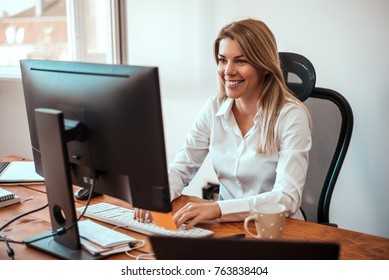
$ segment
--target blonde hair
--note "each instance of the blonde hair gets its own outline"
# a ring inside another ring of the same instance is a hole
[[[274,132],[276,122],[279,114],[286,102],[292,102],[301,105],[309,116],[309,114],[302,102],[298,100],[288,88],[285,82],[281,69],[278,51],[276,41],[273,34],[266,24],[261,21],[253,19],[246,19],[244,20],[236,21],[229,24],[222,28],[214,44],[214,55],[217,63],[218,62],[219,46],[221,40],[225,38],[230,38],[236,41],[250,64],[259,69],[264,70],[265,76],[263,80],[264,86],[262,92],[258,92],[259,97],[257,106],[262,118],[260,130],[260,141],[258,144],[258,151],[262,153],[265,152],[272,152],[276,147]],[[224,86],[220,86],[219,98],[223,100],[227,98]]]

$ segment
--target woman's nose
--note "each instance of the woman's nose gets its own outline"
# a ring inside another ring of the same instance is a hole
[[[236,73],[236,71],[234,63],[228,62],[226,65],[224,73],[225,73],[225,75],[229,76],[237,74]]]

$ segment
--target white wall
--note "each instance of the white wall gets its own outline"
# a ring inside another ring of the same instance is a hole
[[[245,17],[253,17],[264,20],[273,31],[277,39],[280,51],[298,52],[309,58],[317,69],[317,86],[334,89],[346,97],[353,108],[355,121],[353,138],[333,195],[330,218],[342,228],[389,237],[389,173],[387,161],[389,154],[385,144],[388,137],[389,102],[387,70],[389,66],[389,16],[389,2],[385,0],[296,0],[292,1],[284,0],[273,1],[259,0],[164,0],[135,1],[129,0],[129,35],[130,39],[129,52],[131,63],[136,64],[158,65],[160,69],[167,151],[169,161],[181,145],[190,126],[206,98],[215,94],[216,84],[215,66],[212,55],[212,43],[220,27],[234,19]],[[20,84],[0,82],[0,156],[12,153],[30,157],[24,106]],[[209,159],[188,190],[190,194],[201,195],[201,188],[206,180],[215,180]]]
[[[6,81],[0,79],[0,158],[9,155],[19,155],[27,158],[32,159],[32,153],[30,147],[30,141],[29,134],[26,111],[24,105],[24,97],[22,89],[22,85],[20,80],[10,80]]]

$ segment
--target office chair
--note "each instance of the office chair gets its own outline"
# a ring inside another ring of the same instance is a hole
[[[315,222],[334,226],[338,225],[329,222],[329,209],[333,191],[350,143],[353,127],[353,113],[351,107],[346,99],[339,93],[333,90],[315,87],[315,80],[316,76],[314,68],[311,62],[300,54],[280,52],[281,65],[286,83],[298,98],[303,101],[310,112],[313,124],[312,137],[312,146],[309,157],[309,165],[303,195],[301,208],[307,221]]]

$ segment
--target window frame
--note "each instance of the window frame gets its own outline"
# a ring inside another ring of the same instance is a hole
[[[126,14],[126,0],[105,0],[109,8],[107,11],[107,21],[109,25],[107,37],[110,39],[107,42],[107,58],[106,63],[113,64],[125,64],[128,62],[127,49],[127,42],[126,25],[127,21]],[[86,31],[82,21],[83,17],[82,5],[82,1],[74,0],[66,0],[67,10],[68,32],[68,41],[70,52],[70,57],[72,61],[84,61],[86,56],[84,43],[82,34]],[[21,79],[21,74],[19,66],[0,66],[0,80],[10,80]]]

